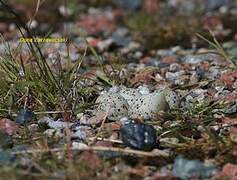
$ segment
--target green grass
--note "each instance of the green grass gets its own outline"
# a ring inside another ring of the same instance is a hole
[[[21,55],[21,44],[15,49],[8,48],[8,52],[4,54],[0,57],[0,68],[1,75],[0,82],[2,85],[0,88],[0,108],[11,111],[12,110],[16,112],[19,108],[27,106],[34,110],[44,111],[57,110],[65,111],[72,107],[78,100],[80,92],[80,88],[77,84],[78,80],[78,74],[81,63],[83,59],[78,60],[72,67],[60,72],[56,73],[54,67],[50,67],[47,61],[44,57],[38,44],[34,42],[27,43],[29,50],[29,54],[30,58],[29,62],[25,62],[18,56],[14,56],[13,54]],[[25,25],[19,16],[11,7],[4,3],[5,7],[11,15],[15,16],[17,20],[17,25],[23,37],[26,37],[22,32],[22,27],[27,33],[28,37],[33,37],[30,30]],[[61,60],[58,58],[58,65],[61,66]]]
[[[209,31],[209,32],[211,36],[212,40],[210,40],[202,35],[197,33],[196,36],[203,40],[215,50],[214,54],[215,53],[219,55],[224,58],[224,60],[228,61],[234,68],[237,68],[237,64],[235,59],[228,54],[222,46],[217,40],[214,34],[212,33],[214,32]]]

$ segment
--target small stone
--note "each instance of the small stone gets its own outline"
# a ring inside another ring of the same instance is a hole
[[[8,151],[5,151],[1,150],[0,153],[0,165],[7,165],[14,161],[15,159],[15,155],[14,155]]]
[[[127,117],[124,117],[119,120],[122,125],[128,124],[133,122],[133,120]]]
[[[0,22],[0,32],[3,33],[7,31],[8,29],[8,25],[5,23]]]
[[[0,120],[0,130],[7,133],[7,134],[12,135],[17,131],[18,127],[15,122],[10,120],[11,119],[3,118],[1,119]]]
[[[45,130],[43,134],[47,136],[49,138],[54,138],[52,137],[59,139],[64,137],[63,133],[58,129],[47,129],[46,132]]]
[[[97,45],[99,50],[102,51],[103,51],[109,48],[113,42],[113,40],[111,39],[105,39],[107,40],[99,41]]]
[[[201,179],[205,179],[211,176],[216,172],[216,168],[213,166],[208,166],[197,160],[189,160],[181,156],[178,156],[175,160],[175,161],[172,172],[175,177],[179,177],[180,179],[184,179],[184,180],[188,179],[192,179],[192,177],[198,177]]]
[[[182,71],[174,72],[176,73],[168,72],[165,74],[165,78],[171,81],[173,81],[177,80],[178,77],[178,80],[181,76],[185,75],[185,71],[181,70]]]
[[[125,145],[132,148],[141,150],[150,151],[155,148],[156,144],[157,144],[156,139],[157,139],[156,132],[155,128],[153,126],[145,124],[128,123],[130,124],[125,124],[121,129],[121,133],[122,139]]]
[[[79,125],[73,128],[74,133],[72,134],[72,138],[74,138],[82,140],[86,140],[90,137],[93,137],[94,135],[92,131],[91,127],[87,126]]]
[[[226,6],[230,5],[231,1],[232,0],[207,0],[206,3],[207,10],[210,11],[215,10],[221,7],[222,6]]]
[[[112,36],[113,44],[118,47],[124,47],[128,45],[131,40],[129,37],[125,37],[118,34],[113,33]]]
[[[180,64],[176,63],[172,63],[169,68],[169,71],[174,72],[180,71],[182,68],[182,66]]]
[[[39,128],[38,124],[30,124],[28,127],[29,131],[33,133],[33,132],[37,132],[39,129]]]
[[[56,129],[63,129],[67,127],[71,127],[73,123],[65,122],[60,120],[54,121],[54,120],[50,118],[45,116],[46,117],[41,118],[38,122],[40,124],[46,124],[49,128]]]
[[[119,0],[118,3],[120,6],[128,10],[135,10],[141,7],[142,3],[142,0]]]
[[[143,56],[142,52],[138,51],[136,51],[133,55],[134,59],[139,59]]]
[[[209,53],[210,54],[204,54],[192,55],[188,55],[184,57],[184,61],[187,63],[193,64],[197,64],[205,61],[217,61],[221,59],[222,58],[218,55]]]
[[[140,44],[136,42],[130,41],[128,45],[125,47],[121,49],[121,53],[123,54],[127,54],[128,53],[136,50],[140,48]]]
[[[27,27],[30,29],[34,29],[38,26],[38,22],[35,20],[27,22]]]
[[[58,10],[59,10],[59,13],[63,16],[68,16],[72,15],[72,10],[68,8],[63,5],[61,5]]]
[[[225,164],[220,172],[215,175],[214,179],[222,179],[235,180],[237,176],[237,165],[235,164],[234,164],[229,163]]]
[[[86,144],[78,142],[72,142],[72,149],[81,149],[79,150],[83,149],[81,150],[86,149],[89,147],[86,145]]]
[[[34,112],[30,111],[32,110],[24,109],[20,109],[20,110],[16,118],[16,123],[23,125],[27,123],[29,123],[29,122],[34,120],[35,116]]]
[[[13,143],[12,138],[11,136],[4,132],[0,131],[0,148],[2,149],[6,149],[12,147]]]

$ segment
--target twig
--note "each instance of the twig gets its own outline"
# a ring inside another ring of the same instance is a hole
[[[129,149],[117,148],[113,147],[95,146],[86,147],[80,148],[76,147],[72,147],[71,150],[74,151],[108,151],[121,153],[125,154],[129,154],[139,156],[156,157],[158,156],[163,157],[169,157],[167,156],[171,155],[166,152],[159,150],[157,150],[149,152],[137,150]],[[66,148],[55,148],[51,149],[45,149],[38,150],[40,149],[33,150],[29,150],[19,151],[11,152],[15,155],[30,154],[34,154],[52,152],[50,153],[57,152],[66,151]]]
[[[56,114],[68,112],[72,112],[71,111],[67,111],[63,110],[65,111],[59,110],[61,111],[49,111],[39,112],[35,112],[33,113],[37,115],[42,114]]]
[[[73,112],[71,111],[65,111],[59,110],[61,111],[46,111],[38,112],[34,112],[35,115],[46,114],[56,114],[68,112]],[[0,111],[8,112],[9,114],[9,110],[7,109],[0,109]],[[12,112],[12,116],[17,116],[17,114]]]
[[[120,140],[115,140],[106,138],[98,137],[97,138],[93,138],[92,140],[96,139],[98,141],[103,141],[115,143],[122,144],[124,143]]]

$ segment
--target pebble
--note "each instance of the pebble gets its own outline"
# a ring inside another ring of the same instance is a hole
[[[137,51],[133,54],[133,58],[136,59],[140,59],[143,55],[143,53],[139,51]]]
[[[122,7],[128,10],[135,10],[141,7],[142,3],[142,0],[118,0],[117,3]]]
[[[16,156],[11,153],[12,152],[0,150],[0,165],[8,165],[13,162],[14,162],[14,161],[16,157]]]
[[[59,12],[61,15],[66,17],[67,16],[73,15],[72,14],[72,10],[68,8],[63,5],[61,5],[58,10],[59,10]]]
[[[199,54],[197,55],[188,55],[183,58],[183,60],[187,63],[193,64],[197,64],[205,61],[216,61],[220,60],[221,57],[219,55],[213,54]]]
[[[27,26],[29,29],[33,29],[37,28],[38,24],[39,23],[35,20],[33,20],[28,22],[27,21]]]
[[[72,149],[86,149],[89,147],[85,144],[80,142],[72,142]]]
[[[102,41],[99,41],[97,45],[98,49],[101,51],[107,50],[112,44],[113,43],[113,39],[110,38]]]
[[[225,6],[230,5],[231,1],[232,0],[207,0],[206,3],[206,7],[208,11],[216,10],[217,9],[221,7],[221,6]]]
[[[33,121],[35,117],[35,115],[33,111],[26,109],[20,109],[19,113],[17,115],[16,119],[16,123],[23,125],[30,122],[31,121]]]
[[[12,147],[13,143],[12,137],[6,133],[1,131],[0,132],[0,149],[6,149]]]
[[[156,147],[157,143],[156,138],[157,140],[156,132],[155,128],[153,126],[145,124],[127,123],[129,124],[125,124],[121,129],[121,134],[122,140],[126,146],[136,149],[141,150],[150,151]]]
[[[161,81],[165,79],[158,73],[157,73],[155,77],[155,78],[157,81]]]
[[[216,170],[217,169],[213,166],[208,166],[197,160],[191,160],[187,159],[182,156],[178,156],[175,160],[172,173],[174,176],[184,180],[189,179],[196,177],[200,178],[201,179],[205,179],[215,174]]]
[[[112,34],[112,39],[114,44],[119,47],[124,47],[128,46],[128,45],[131,40],[131,38],[130,37],[126,37],[127,33],[127,29],[116,29],[118,30],[113,33]]]
[[[135,122],[131,119],[127,117],[124,117],[119,120],[122,125],[129,124],[129,123],[133,123]]]
[[[122,54],[126,54],[132,51],[138,50],[140,48],[140,44],[136,42],[132,41],[130,41],[128,45],[120,50]]]
[[[172,63],[169,68],[169,71],[174,72],[180,71],[182,67],[180,64],[176,63]]]
[[[67,127],[71,127],[73,123],[70,123],[59,120],[55,121],[52,119],[46,116],[44,117],[40,119],[39,119],[38,123],[41,124],[47,124],[48,127],[54,129],[63,129]]]
[[[31,132],[35,132],[39,130],[39,125],[37,124],[30,124],[28,127],[29,131]]]
[[[91,127],[82,125],[78,124],[80,125],[75,125],[75,127],[73,127],[72,139],[73,138],[75,138],[80,140],[84,140],[84,141],[88,139],[88,138],[93,136],[93,135]]]
[[[64,137],[64,135],[61,131],[60,129],[49,129],[45,130],[43,134],[47,136],[49,138],[54,138],[52,137],[56,138],[59,138],[60,139]]]

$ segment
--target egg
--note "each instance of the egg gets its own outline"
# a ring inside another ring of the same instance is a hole
[[[179,107],[180,98],[179,97],[175,92],[168,88],[166,88],[165,93],[166,102],[168,103],[170,109],[175,109]]]
[[[108,92],[104,92],[100,95],[96,101],[98,105],[97,111],[105,111],[108,115],[108,119],[113,120],[118,120],[124,117],[135,118],[141,118],[145,120],[156,119],[159,111],[164,111],[170,108],[177,108],[179,104],[179,99],[175,92],[170,89],[166,87],[161,88],[151,93],[148,92],[143,94],[140,93],[139,89],[129,88],[122,86],[115,90],[113,89]]]
[[[128,102],[128,103],[130,107],[133,103],[134,105],[135,99],[136,99],[141,97],[142,95],[137,89],[122,87],[118,93]]]
[[[164,91],[156,91],[154,92],[149,94],[143,95],[139,98],[135,99],[135,103],[130,106],[129,111],[129,117],[134,118],[142,118],[146,120],[150,119],[154,119],[156,118],[159,111],[166,110],[168,107],[167,103],[165,99]]]
[[[116,93],[107,92],[103,92],[97,99],[95,103],[98,104],[97,111],[102,111],[106,113],[107,114],[107,118],[111,120],[118,120],[122,118],[122,117],[126,117],[128,114],[128,110],[129,106],[126,100],[120,95]]]

